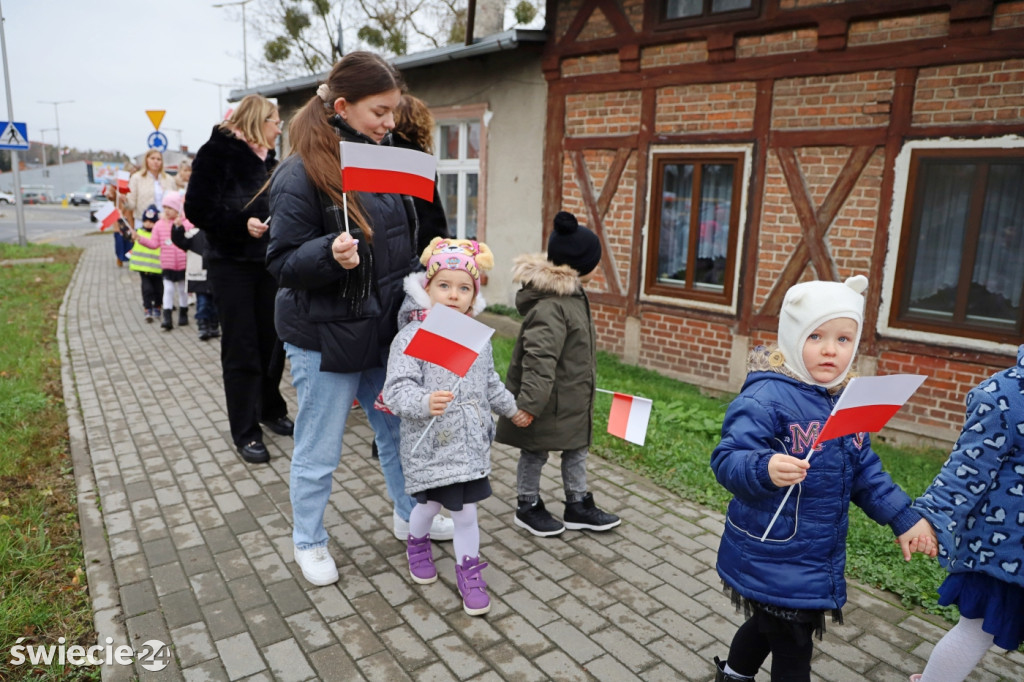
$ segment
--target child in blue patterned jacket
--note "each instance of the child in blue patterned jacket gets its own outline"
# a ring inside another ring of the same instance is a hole
[[[933,524],[940,545],[939,560],[951,573],[939,588],[940,605],[958,605],[961,619],[935,646],[923,674],[910,677],[921,682],[951,682],[963,680],[992,645],[1015,651],[1024,641],[1024,344],[1018,348],[1017,364],[990,377],[969,392],[966,402],[966,419],[954,449],[929,488],[916,501],[914,507]]]
[[[489,340],[461,381],[452,371],[403,353],[433,305],[445,305],[470,316],[482,311],[485,303],[479,293],[481,269],[490,269],[494,258],[486,245],[475,241],[435,237],[420,257],[427,270],[407,275],[404,285],[407,296],[399,312],[399,331],[392,344],[382,396],[383,405],[401,419],[400,455],[407,493],[418,500],[410,515],[407,549],[410,577],[419,584],[430,584],[438,579],[431,552],[429,528],[442,506],[451,511],[454,527],[453,543],[456,559],[456,581],[467,615],[482,615],[490,610],[490,601],[481,571],[488,564],[479,562],[480,540],[476,504],[490,496],[490,450],[495,430],[492,410],[523,426],[525,413],[517,409],[515,398],[504,386],[494,368],[491,346]]]

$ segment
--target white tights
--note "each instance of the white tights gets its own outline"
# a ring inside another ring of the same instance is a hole
[[[959,622],[936,644],[919,682],[962,682],[972,671],[985,653],[993,644],[993,636],[982,630],[983,619],[968,619],[961,616]]]
[[[461,511],[452,511],[451,516],[454,523],[454,536],[453,543],[457,563],[461,563],[463,557],[479,557],[480,538],[477,520],[477,503],[466,503]],[[412,537],[421,538],[428,534],[434,517],[439,513],[442,507],[441,502],[430,501],[416,504],[410,514],[409,530]]]
[[[171,311],[175,306],[175,293],[178,293],[178,307],[183,309],[188,307],[187,281],[183,280],[175,282],[165,278],[163,281],[163,310]]]

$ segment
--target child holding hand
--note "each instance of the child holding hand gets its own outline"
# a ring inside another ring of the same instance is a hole
[[[809,681],[814,634],[821,638],[827,612],[840,624],[846,598],[845,551],[850,501],[860,506],[871,519],[894,530],[906,561],[914,551],[936,555],[935,535],[927,521],[911,507],[911,500],[885,471],[865,432],[819,442],[812,463],[806,461],[816,436],[826,422],[847,379],[861,337],[866,277],[854,276],[843,282],[808,281],[789,288],[780,311],[777,351],[758,347],[751,353],[749,373],[740,394],[730,404],[723,424],[721,441],[711,455],[711,465],[720,484],[732,492],[716,567],[737,608],[742,604],[748,618],[734,636],[726,663],[716,658],[716,682],[750,680],[771,653],[771,680]],[[788,487],[798,484],[765,540],[761,540]]]
[[[150,249],[159,249],[161,271],[163,282],[163,317],[161,327],[166,331],[173,329],[172,315],[175,299],[177,299],[179,308],[179,326],[188,325],[188,296],[185,276],[187,261],[187,253],[172,243],[171,234],[173,225],[185,225],[187,230],[193,226],[183,219],[181,194],[174,192],[167,192],[162,197],[163,215],[155,224],[149,237],[139,234],[135,240]]]
[[[481,270],[491,268],[494,259],[487,245],[473,241],[435,237],[420,257],[427,271],[409,274],[403,283],[407,296],[399,312],[399,331],[391,347],[382,399],[389,410],[401,418],[400,454],[407,493],[418,500],[410,515],[407,554],[411,579],[420,584],[430,584],[438,579],[431,552],[429,531],[434,518],[442,507],[450,510],[453,522],[456,580],[466,614],[479,616],[490,611],[490,601],[481,571],[488,564],[480,562],[477,504],[492,494],[488,476],[491,470],[490,451],[495,429],[492,410],[524,424],[523,414],[495,371],[489,340],[461,381],[456,374],[440,366],[409,356],[403,353],[433,305],[445,305],[471,317],[486,307],[479,291]]]
[[[939,541],[939,559],[950,574],[939,588],[939,605],[958,605],[960,621],[937,643],[922,674],[911,676],[912,682],[958,682],[965,679],[992,645],[1015,651],[1024,641],[1024,345],[1019,347],[1015,365],[988,378],[968,393],[966,420],[952,452],[929,488],[915,502],[913,507],[934,525]]]

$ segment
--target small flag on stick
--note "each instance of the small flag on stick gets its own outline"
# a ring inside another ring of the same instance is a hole
[[[613,396],[608,422],[607,432],[618,437],[638,445],[644,445],[653,402],[649,399],[615,392]]]
[[[469,316],[440,304],[434,304],[423,323],[413,336],[405,350],[405,354],[443,367],[463,378],[492,335],[494,330]]]
[[[875,432],[881,429],[909,399],[927,377],[922,375],[899,374],[873,377],[857,377],[850,380],[833,409],[828,419],[815,440],[806,458],[809,462],[820,442],[859,432]],[[794,486],[790,486],[760,540],[764,542],[792,492]]]
[[[393,193],[409,195],[433,202],[436,159],[433,155],[413,150],[381,145],[342,141],[340,145],[343,189],[347,191],[362,191],[376,193]]]
[[[103,207],[97,210],[96,214],[96,218],[100,225],[100,231],[104,231],[116,223],[121,217],[120,212],[112,202],[105,202]]]
[[[130,172],[123,170],[118,170],[116,178],[117,180],[117,189],[119,193],[126,194],[129,192],[129,188]]]

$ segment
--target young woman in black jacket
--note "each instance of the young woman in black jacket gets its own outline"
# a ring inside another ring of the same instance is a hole
[[[354,399],[359,401],[373,429],[388,493],[395,505],[392,520],[396,537],[407,540],[409,515],[415,501],[406,493],[399,455],[399,420],[373,406],[383,386],[390,343],[397,332],[397,313],[404,296],[402,281],[415,265],[416,229],[407,197],[398,194],[350,192],[345,200],[341,182],[339,141],[369,144],[388,144],[403,86],[400,74],[384,60],[369,52],[352,52],[336,64],[313,98],[298,112],[288,127],[292,153],[274,173],[270,191],[271,222],[267,266],[279,284],[275,316],[278,333],[284,342],[299,403],[290,476],[294,555],[306,580],[318,586],[338,581],[337,566],[328,552],[324,517],[334,471],[339,464],[346,420]],[[452,520],[439,516],[430,534],[433,540],[453,538]]]
[[[278,286],[265,267],[268,238],[269,197],[265,186],[276,164],[274,146],[280,132],[281,120],[276,105],[259,95],[245,96],[228,119],[214,127],[211,137],[199,150],[194,161],[185,201],[185,212],[191,222],[204,232],[208,242],[207,269],[222,328],[221,359],[231,436],[243,459],[251,463],[269,462],[260,421],[278,435],[292,436],[293,426],[279,388],[284,366],[283,348],[274,328],[274,298]]]

